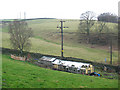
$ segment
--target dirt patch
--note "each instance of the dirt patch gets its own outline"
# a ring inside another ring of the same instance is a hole
[[[84,88],[88,86],[80,86],[80,88]]]

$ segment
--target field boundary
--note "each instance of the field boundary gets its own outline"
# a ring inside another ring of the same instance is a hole
[[[120,67],[120,66],[116,66],[107,64],[97,63],[99,62],[94,62],[87,60],[77,58],[69,57],[65,57],[61,60],[72,61],[79,62],[88,63],[92,64],[96,69],[104,70],[104,66],[111,69],[111,70],[115,70],[115,72],[120,73],[119,71]],[[61,59],[61,57],[59,56],[49,55],[38,53],[24,51],[23,54],[25,56],[27,56],[29,53],[31,56],[31,57],[36,59],[37,57],[37,59],[42,57],[42,56],[55,57],[53,58]],[[15,54],[19,56],[20,51],[19,50],[4,48],[0,47],[0,52],[1,50],[3,54],[12,55],[10,54]]]

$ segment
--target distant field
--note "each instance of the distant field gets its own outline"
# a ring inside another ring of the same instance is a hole
[[[61,44],[60,29],[57,29],[57,26],[60,26],[60,20],[56,19],[39,19],[37,20],[32,20],[28,21],[29,28],[30,27],[31,27],[34,33],[34,36],[35,37],[31,38],[32,46],[30,51],[33,52],[41,53],[46,54],[55,55],[60,56],[61,52]],[[98,62],[103,62],[103,64],[106,57],[107,59],[107,63],[109,63],[109,56],[110,58],[109,52],[109,48],[107,47],[108,48],[104,50],[104,47],[103,49],[99,48],[91,48],[91,45],[82,44],[78,43],[76,33],[78,29],[79,21],[79,20],[74,21],[72,20],[67,20],[64,24],[64,26],[70,27],[68,29],[64,29],[64,56],[67,57],[72,57],[84,59],[93,61]],[[3,37],[2,39],[3,43],[2,42],[3,47],[7,48],[11,48],[11,46],[9,40],[9,36],[7,32],[7,28],[4,28],[1,33],[2,33]],[[118,57],[118,53],[115,49],[113,52],[113,64],[117,64]],[[117,33],[117,32],[116,28],[115,30],[111,29],[117,24],[109,23],[108,24],[111,31]]]
[[[118,88],[118,80],[111,79],[107,79],[103,78],[83,75],[78,74],[74,74],[60,71],[56,71],[39,67],[29,63],[21,61],[14,60],[9,57],[11,56],[3,55],[2,56],[3,60],[2,67],[2,88]]]

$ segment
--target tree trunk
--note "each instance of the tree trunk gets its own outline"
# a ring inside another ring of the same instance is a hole
[[[22,48],[21,50],[20,48],[20,56],[22,56],[23,52]]]
[[[87,31],[87,44],[91,43],[90,42],[90,40],[89,29]]]

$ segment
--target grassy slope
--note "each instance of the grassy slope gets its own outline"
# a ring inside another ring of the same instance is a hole
[[[0,54],[0,90],[2,87],[2,56]]]
[[[64,72],[59,71],[55,71],[43,68],[30,64],[26,62],[19,61],[11,59],[10,58],[10,57],[6,55],[2,55],[3,61],[2,68],[3,66],[3,77],[2,75],[3,81],[3,88],[36,88],[117,88],[118,86],[118,81],[116,80],[104,79],[104,78],[88,76],[84,75],[75,74]]]
[[[100,62],[104,62],[105,56],[107,59],[108,61],[109,59],[109,53],[106,52],[108,51],[98,49],[94,49],[86,47],[83,47],[79,48],[81,47],[64,46],[64,56],[69,57],[73,57],[80,58],[84,59],[89,60]],[[60,47],[61,49],[60,45],[49,42],[44,41],[44,40],[33,38],[31,38],[32,43],[31,52],[41,53],[45,54],[56,55],[60,56]],[[9,39],[9,35],[6,33],[2,33],[4,38],[1,40],[3,41],[2,46],[8,48],[10,48],[10,43],[8,37]],[[117,56],[117,52],[114,52],[113,57],[114,63],[116,62],[118,58]]]
[[[55,19],[48,20],[46,19],[39,19],[41,20],[36,20],[28,21],[29,25],[32,29],[34,33],[34,38],[30,39],[32,40],[32,46],[31,51],[34,52],[53,55],[59,55],[60,57],[60,44],[61,42],[60,33],[57,33],[61,30],[56,28],[56,27],[60,25],[60,24],[59,20]],[[89,45],[84,45],[80,44],[77,42],[77,38],[75,33],[64,33],[64,56],[67,57],[74,57],[89,60],[100,62],[104,62],[104,59],[107,58],[107,62],[109,62],[109,55],[108,51],[110,50],[103,50],[95,48],[90,48]],[[75,21],[71,22],[71,21],[69,22],[65,22],[64,25],[69,27],[68,29],[64,29],[64,32],[75,32],[79,29],[78,28],[79,21]],[[6,29],[4,29],[2,33],[3,35],[3,40],[2,38],[3,43],[3,47],[10,48],[9,37],[10,36],[6,33]],[[115,51],[113,53],[113,62],[116,63],[118,62],[116,62],[118,59],[118,53],[119,52]],[[112,26],[114,25],[110,23],[108,25]],[[115,33],[115,30],[114,31]]]
[[[78,43],[76,34],[75,33],[77,32],[79,23],[79,20],[74,21],[70,20],[65,20],[64,26],[68,26],[70,28],[64,29],[64,56],[80,58],[90,60],[102,62],[104,62],[104,59],[107,58],[107,62],[109,62],[109,49],[107,50],[102,50],[97,48],[95,49],[91,48],[90,49],[91,45],[85,45]],[[55,27],[60,26],[60,22],[59,21],[61,20],[55,19],[52,20],[38,20],[27,22],[30,23],[29,25],[34,31],[35,38],[40,39],[45,41],[54,43],[55,44],[57,43],[59,46],[61,43],[61,38],[60,33],[57,32],[60,32],[60,29],[58,29]],[[109,28],[109,32],[112,32],[117,33],[117,28],[115,28],[116,26],[116,24],[111,23],[107,23],[107,25]],[[115,64],[118,59],[118,55],[117,51],[113,51],[113,60]],[[92,29],[93,31],[95,27],[93,27]],[[65,32],[69,32],[70,33],[65,33]],[[53,51],[55,50],[50,50]],[[57,49],[56,50],[57,52]]]

